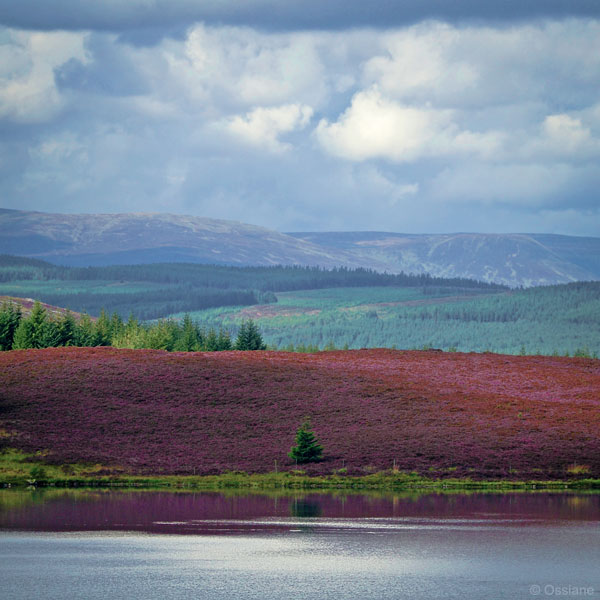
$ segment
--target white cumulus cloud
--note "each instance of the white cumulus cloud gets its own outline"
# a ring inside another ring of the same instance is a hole
[[[321,120],[316,130],[317,138],[325,149],[332,154],[352,160],[363,160],[381,158],[399,162],[409,162],[421,158],[466,153],[489,154],[498,146],[501,137],[493,132],[480,133],[461,129],[454,121],[454,111],[404,105],[386,98],[375,87],[355,94],[350,106],[335,123],[329,123],[326,119]]]
[[[543,131],[547,138],[558,147],[568,152],[573,152],[587,145],[592,141],[592,137],[590,129],[584,126],[581,120],[570,116],[567,114],[557,114],[546,117],[543,124]]]
[[[249,112],[244,116],[235,116],[228,123],[228,130],[248,143],[259,146],[263,146],[272,151],[278,152],[287,149],[289,145],[281,142],[278,136],[306,127],[313,113],[312,108],[306,105],[291,104],[275,107],[259,107]]]

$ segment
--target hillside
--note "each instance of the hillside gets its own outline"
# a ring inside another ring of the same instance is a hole
[[[471,280],[434,278],[427,275],[386,274],[362,269],[335,268],[327,270],[316,267],[280,266],[262,267],[239,267],[185,263],[159,263],[147,265],[123,265],[99,267],[73,267],[57,266],[41,260],[0,254],[0,294],[21,297],[34,297],[47,303],[98,316],[102,308],[110,312],[117,311],[126,319],[132,311],[138,318],[149,319],[166,316],[173,312],[198,310],[212,307],[262,304],[276,301],[273,292],[278,291],[332,287],[421,287],[433,292],[443,288],[443,294],[462,292],[477,294],[494,292],[507,288]]]
[[[470,290],[450,287],[338,288],[276,292],[276,303],[241,307],[232,307],[193,312],[191,316],[207,327],[234,327],[246,318],[253,318],[260,327],[267,343],[280,348],[324,347],[332,343],[339,348],[395,347],[401,349],[430,347],[463,351],[491,351],[509,354],[600,354],[600,282],[581,282],[553,286],[529,288],[524,290]]]
[[[333,473],[337,468],[356,475],[395,467],[432,476],[535,478],[567,478],[576,474],[600,477],[600,361],[587,359],[377,350],[300,354],[263,352],[177,353],[132,350],[63,348],[0,353],[0,445],[28,451],[46,451],[45,460],[52,463],[89,462],[139,473],[215,473],[230,470],[257,472],[294,468],[287,454],[294,440],[295,429],[308,415],[325,450],[325,461],[305,467],[308,473]]]
[[[35,259],[0,255],[0,295],[38,299],[50,305],[99,316],[102,309],[127,320],[131,314],[142,320],[171,317],[179,321],[188,313],[206,330],[223,328],[235,334],[243,320],[250,318],[258,323],[270,347],[299,349],[332,347],[352,349],[386,347],[409,349],[429,347],[463,351],[491,351],[509,354],[543,354],[600,355],[600,282],[581,282],[516,290],[472,280],[435,278],[428,275],[385,274],[366,270],[335,269],[325,270],[315,267],[241,267],[175,263],[97,267],[62,267]],[[149,347],[166,349],[169,345],[155,345]]]
[[[39,258],[58,264],[75,266],[139,264],[165,262],[185,262],[236,265],[290,265],[295,264],[328,267],[340,266],[359,267],[373,266],[373,260],[363,261],[344,252],[317,247],[311,243],[264,228],[237,222],[181,215],[150,213],[122,214],[58,214],[0,209],[0,253],[4,253]]]
[[[35,303],[35,300],[31,298],[23,298],[11,296],[0,295],[0,309],[4,303],[17,305],[19,306],[23,317],[28,317],[31,313]],[[46,312],[50,320],[59,319],[69,312],[77,320],[81,318],[83,314],[60,307],[47,304],[42,302],[40,303]]]
[[[379,232],[314,232],[289,234],[305,241],[311,242],[331,251],[345,251],[358,258],[386,264],[391,272],[427,273],[441,277],[453,277],[458,276],[516,286],[532,286],[600,279],[600,238],[582,237],[542,234],[489,234],[467,233],[428,235],[413,235]]]
[[[191,216],[151,213],[127,214],[57,214],[0,209],[0,252],[43,259],[57,264],[77,266],[140,264],[163,262],[182,262],[229,265],[301,265],[308,266],[362,268],[391,273],[428,273],[433,276],[468,278],[517,286],[530,286],[600,279],[600,238],[563,236],[542,234],[488,234],[474,233],[413,235],[381,232],[314,232],[285,234],[244,223]]]

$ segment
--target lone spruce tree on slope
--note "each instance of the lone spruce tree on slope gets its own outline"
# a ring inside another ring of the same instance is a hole
[[[296,433],[296,444],[289,453],[289,457],[294,460],[299,464],[310,462],[316,462],[322,460],[323,447],[319,444],[311,427],[310,419],[307,417]]]

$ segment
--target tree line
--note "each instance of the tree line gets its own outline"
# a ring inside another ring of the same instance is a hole
[[[380,273],[367,269],[305,267],[297,266],[243,267],[185,263],[172,263],[95,267],[68,267],[55,265],[41,260],[0,254],[0,290],[3,295],[20,297],[25,295],[36,298],[46,303],[97,316],[103,308],[111,313],[116,311],[125,319],[131,312],[140,320],[157,319],[171,314],[190,312],[225,306],[247,306],[277,302],[276,292],[332,288],[389,287],[416,287],[434,295],[442,289],[456,294],[467,293],[488,293],[507,288],[498,285],[459,278],[445,279],[423,274],[417,275]]]
[[[252,320],[245,321],[239,326],[235,339],[230,330],[201,327],[186,314],[181,323],[168,319],[145,325],[132,315],[125,322],[117,312],[109,316],[105,311],[101,311],[100,317],[94,320],[86,314],[77,319],[69,310],[57,318],[52,318],[40,302],[35,302],[29,317],[23,316],[20,305],[6,301],[0,308],[0,350],[8,350],[70,346],[84,347],[111,346],[118,348],[147,348],[175,351],[265,350],[266,346],[258,327]]]
[[[205,288],[228,289],[251,289],[261,291],[295,291],[301,289],[318,289],[336,287],[369,287],[373,286],[422,287],[451,287],[471,289],[494,290],[509,289],[502,285],[463,278],[445,278],[432,276],[428,274],[382,273],[370,269],[339,267],[328,269],[317,266],[291,266],[249,267],[188,263],[163,263],[91,267],[71,267],[56,265],[41,260],[0,254],[0,283],[18,280],[107,281],[131,281],[170,284],[189,284]]]
[[[20,297],[25,295],[36,298],[46,303],[97,316],[103,308],[111,313],[116,311],[125,319],[131,312],[140,320],[157,319],[171,314],[190,312],[225,306],[247,306],[277,302],[276,292],[332,288],[386,287],[416,287],[435,295],[441,289],[455,293],[487,293],[507,288],[498,285],[459,278],[445,279],[423,274],[417,275],[380,273],[364,268],[352,269],[341,267],[328,270],[318,267],[284,266],[260,267],[240,267],[186,263],[167,263],[94,267],[70,267],[54,265],[41,260],[0,254],[0,289],[3,295]]]

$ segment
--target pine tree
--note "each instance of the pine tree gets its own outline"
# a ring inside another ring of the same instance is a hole
[[[100,315],[95,324],[95,345],[106,346],[110,345],[111,339],[111,321],[108,316],[104,309],[101,309]]]
[[[96,345],[96,335],[94,325],[89,315],[84,313],[80,319],[75,331],[75,335],[73,339],[73,345],[81,347],[92,347]]]
[[[319,444],[311,427],[310,419],[307,417],[297,431],[295,440],[296,444],[289,453],[289,457],[296,461],[299,464],[310,462],[316,462],[322,459],[323,447]]]
[[[15,331],[13,343],[13,349],[41,348],[46,347],[47,335],[46,329],[48,324],[46,311],[38,300],[34,304],[32,311],[28,318],[22,319]]]
[[[230,336],[229,332],[220,328],[217,340],[218,348],[221,352],[222,351],[232,350],[232,345]]]
[[[234,348],[237,350],[265,350],[266,346],[260,333],[258,326],[251,320],[243,321],[238,333]]]
[[[173,351],[174,342],[176,334],[177,328],[176,324],[171,320],[166,320],[162,319],[145,331],[144,348],[160,349],[169,351]]]
[[[72,314],[67,310],[57,325],[58,346],[73,346],[76,338],[77,325]]]
[[[14,335],[22,316],[20,305],[5,302],[0,309],[0,351],[5,350],[11,350],[13,343]]]
[[[179,335],[174,346],[174,350],[179,351],[194,351],[198,350],[200,341],[198,328],[191,318],[189,314],[185,313]]]
[[[212,327],[208,332],[204,338],[203,349],[205,351],[210,352],[219,351],[218,335]]]
[[[111,316],[110,323],[110,339],[109,343],[112,345],[113,338],[123,333],[125,326],[121,317],[117,312],[113,312]]]

